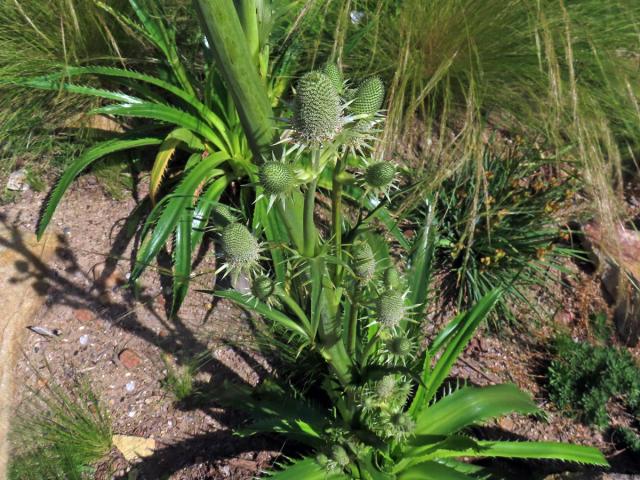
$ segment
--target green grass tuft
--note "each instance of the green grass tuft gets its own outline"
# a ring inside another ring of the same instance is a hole
[[[108,413],[87,382],[79,381],[68,388],[50,381],[42,390],[34,391],[33,401],[29,403],[19,415],[12,429],[12,456],[10,460],[9,480],[78,480],[86,478],[93,465],[105,456],[112,447],[112,430]]]

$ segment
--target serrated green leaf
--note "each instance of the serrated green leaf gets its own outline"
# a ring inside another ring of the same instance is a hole
[[[192,241],[192,250],[195,250],[202,240],[206,229],[208,225],[211,212],[214,206],[219,200],[222,194],[229,184],[230,180],[226,175],[217,179],[208,186],[200,196],[195,210],[193,216],[191,237]]]
[[[191,259],[192,255],[191,242],[191,234],[192,212],[191,208],[186,208],[183,212],[176,228],[173,256],[173,285],[171,314],[172,318],[177,314],[187,294],[189,286],[191,273]]]
[[[420,412],[416,419],[415,437],[410,443],[415,446],[420,447],[420,436],[446,435],[455,433],[471,425],[487,421],[510,413],[531,414],[539,412],[538,408],[527,393],[520,391],[515,385],[509,384],[499,385],[479,388],[473,387],[464,387],[438,401]]]
[[[292,463],[286,464],[280,463],[281,470],[267,473],[272,480],[348,480],[347,476],[341,473],[329,473],[323,468],[313,458],[305,458],[293,461]]]
[[[100,143],[88,149],[73,163],[67,168],[53,190],[48,200],[47,205],[40,219],[37,230],[37,237],[41,238],[49,223],[53,214],[66,190],[78,175],[95,161],[109,154],[120,151],[141,147],[160,144],[162,139],[148,137],[128,140],[111,140]]]
[[[604,466],[609,465],[605,457],[598,449],[591,447],[555,442],[499,441],[478,441],[475,447],[459,450],[452,450],[444,449],[434,452],[434,456],[439,458],[454,457],[494,457],[536,459],[548,459],[585,464]]]
[[[302,336],[305,340],[309,341],[308,325],[302,326],[283,313],[253,298],[246,296],[235,290],[219,290],[211,293],[219,297],[228,299],[249,310],[255,311],[264,317],[284,327],[291,332]]]
[[[185,209],[193,207],[194,193],[199,186],[213,178],[224,173],[216,168],[222,163],[228,160],[228,156],[222,153],[217,153],[204,158],[193,168],[186,173],[185,178],[172,193],[153,209],[143,229],[148,230],[152,222],[157,220],[150,239],[144,242],[138,254],[135,266],[131,276],[132,281],[137,280],[144,270],[154,259],[166,243],[175,228]]]
[[[470,311],[465,314],[463,319],[459,322],[458,327],[438,360],[428,376],[426,383],[426,390],[424,394],[423,402],[429,402],[434,396],[448,375],[451,369],[481,323],[488,315],[502,294],[502,289],[495,289],[483,297]]]
[[[142,101],[137,103],[126,103],[101,107],[93,110],[92,113],[130,117],[136,117],[147,118],[160,121],[165,122],[187,129],[200,135],[222,152],[229,155],[227,148],[222,138],[200,119],[188,113],[174,107],[162,104]]]
[[[397,480],[473,480],[473,477],[468,476],[452,468],[436,462],[425,462],[411,467],[398,474]]]

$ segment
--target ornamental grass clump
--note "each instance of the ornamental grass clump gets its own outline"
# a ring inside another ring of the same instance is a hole
[[[295,92],[292,126],[295,132],[284,131],[276,148],[285,150],[283,161],[295,172],[297,186],[275,203],[279,208],[269,210],[270,201],[265,194],[255,202],[252,217],[256,238],[241,224],[252,254],[242,253],[242,264],[260,265],[247,273],[253,289],[250,296],[233,289],[217,289],[211,293],[261,315],[268,326],[267,338],[287,375],[270,377],[254,389],[227,383],[217,401],[246,411],[253,420],[240,431],[244,434],[271,433],[294,439],[300,447],[292,460],[271,474],[273,479],[405,479],[484,478],[488,473],[460,459],[491,457],[543,458],[606,465],[606,459],[595,449],[550,442],[516,442],[480,440],[472,437],[469,428],[515,412],[527,415],[541,412],[529,395],[512,385],[448,389],[443,386],[456,360],[504,292],[497,287],[450,321],[426,348],[419,348],[430,297],[437,229],[431,214],[411,224],[416,232],[411,242],[399,231],[387,208],[403,197],[411,185],[382,200],[371,196],[369,186],[357,178],[368,177],[375,188],[388,187],[399,173],[383,158],[376,158],[366,142],[354,149],[352,139],[362,135],[359,114],[383,120],[380,80],[372,78],[361,83],[352,101],[339,97],[334,80],[324,73],[312,72],[302,77]],[[240,255],[235,246],[224,243],[224,255]],[[265,193],[277,193],[275,188],[268,192],[267,181],[261,182]],[[394,239],[393,257],[390,250],[388,236]],[[260,258],[260,244],[269,246]]]

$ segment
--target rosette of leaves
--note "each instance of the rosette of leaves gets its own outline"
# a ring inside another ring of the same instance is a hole
[[[247,412],[253,419],[238,434],[268,433],[282,435],[308,447],[302,457],[283,466],[270,478],[283,479],[469,479],[484,475],[479,467],[463,462],[462,458],[503,457],[550,459],[605,465],[606,459],[596,449],[553,442],[523,442],[489,441],[472,438],[468,428],[510,414],[534,414],[540,411],[529,395],[512,385],[497,385],[483,388],[461,387],[450,393],[443,387],[455,362],[504,292],[500,287],[489,292],[472,307],[451,320],[427,348],[417,351],[422,339],[422,324],[427,312],[438,232],[433,215],[427,212],[410,242],[396,228],[373,225],[372,219],[383,218],[384,209],[357,200],[364,197],[360,189],[347,192],[357,206],[355,215],[346,215],[345,201],[340,193],[345,184],[339,135],[332,144],[318,143],[311,152],[297,151],[291,162],[304,162],[306,153],[323,160],[327,174],[320,179],[331,193],[329,228],[318,228],[318,202],[314,188],[307,186],[303,200],[300,195],[287,198],[266,219],[259,241],[269,245],[270,258],[262,260],[263,271],[273,272],[278,305],[271,305],[233,290],[216,290],[211,292],[260,315],[267,324],[272,353],[278,356],[285,375],[267,379],[254,390],[227,383],[215,400]],[[389,249],[388,234],[397,241],[393,252],[404,260],[400,271],[394,266]],[[265,209],[266,198],[254,207]]]
[[[173,315],[177,312],[187,292],[191,275],[192,254],[200,244],[209,225],[213,208],[233,180],[257,174],[252,158],[262,155],[261,148],[271,143],[272,117],[267,88],[280,89],[276,82],[268,83],[258,75],[260,68],[268,64],[268,49],[264,48],[268,38],[270,22],[266,22],[262,11],[246,10],[240,20],[234,8],[219,10],[217,5],[200,5],[204,24],[208,27],[212,12],[218,20],[207,32],[207,37],[214,37],[222,30],[226,31],[225,41],[215,42],[211,40],[202,42],[205,58],[218,57],[218,62],[207,61],[202,72],[187,70],[176,42],[176,32],[157,3],[144,0],[128,0],[136,18],[126,17],[107,5],[99,4],[121,23],[155,48],[159,54],[157,75],[128,69],[103,66],[72,66],[57,74],[44,77],[17,79],[16,83],[25,86],[97,97],[106,103],[88,114],[118,117],[128,120],[132,128],[123,134],[99,143],[88,149],[66,169],[50,195],[37,229],[38,237],[45,232],[64,194],[76,177],[98,160],[115,153],[140,149],[156,153],[150,175],[149,196],[132,215],[131,222],[143,220],[142,241],[130,279],[135,282],[163,249],[169,245],[173,259]],[[242,31],[242,22],[257,25],[260,32]],[[225,62],[223,57],[229,54],[230,42],[235,53],[233,62]],[[94,87],[89,78],[97,78],[110,89]],[[137,128],[141,119],[147,121],[143,128]],[[233,102],[238,98],[245,98],[244,102]]]

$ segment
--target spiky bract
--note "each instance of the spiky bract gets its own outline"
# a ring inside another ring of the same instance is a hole
[[[342,124],[340,118],[341,114],[340,99],[332,80],[321,72],[313,71],[304,75],[298,82],[293,123],[294,128],[306,143],[317,144],[333,139]]]

